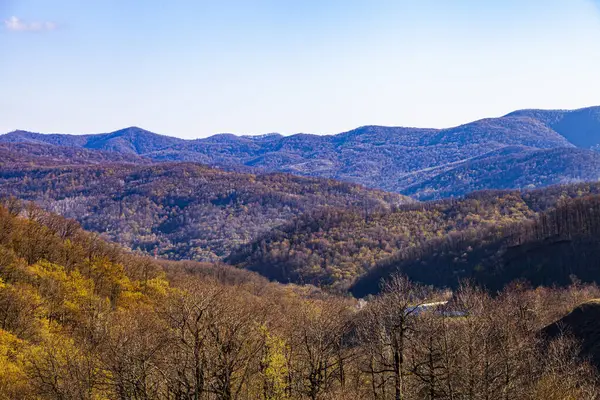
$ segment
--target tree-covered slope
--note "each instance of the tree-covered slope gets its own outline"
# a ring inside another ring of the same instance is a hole
[[[407,275],[412,279],[434,285],[456,287],[461,280],[471,280],[495,292],[514,280],[527,281],[535,286],[567,285],[575,279],[587,282],[600,282],[600,197],[596,186],[593,195],[585,195],[585,188],[580,188],[582,197],[571,199],[566,188],[561,194],[557,208],[541,212],[531,219],[520,221],[504,226],[489,226],[471,231],[456,232],[404,252],[400,252],[377,265],[355,283],[351,290],[355,295],[360,296],[377,292],[382,281],[399,272]]]
[[[578,184],[574,185],[560,185],[542,189],[526,191],[485,191],[473,193],[462,199],[417,203],[374,212],[357,209],[328,208],[298,216],[288,223],[273,229],[250,243],[242,245],[225,259],[229,263],[258,272],[267,277],[284,282],[310,283],[328,286],[343,290],[357,281],[369,281],[368,286],[376,290],[380,277],[390,273],[383,265],[394,265],[405,257],[411,260],[417,254],[424,257],[439,256],[439,246],[446,246],[457,239],[472,238],[466,247],[478,248],[497,235],[502,237],[520,227],[520,223],[532,221],[566,201],[600,193],[600,184]],[[425,281],[443,286],[456,283],[459,277],[467,277],[451,269],[453,255],[449,260],[440,256],[435,266],[421,271],[429,271],[438,281]],[[499,276],[498,281],[500,286],[511,280],[506,276]],[[419,263],[415,262],[416,271],[420,271]],[[464,253],[462,246],[456,252]],[[495,278],[490,278],[493,285]]]
[[[421,181],[403,190],[403,194],[422,200],[426,200],[465,195],[471,192],[491,188],[500,189],[538,188],[553,185],[579,182],[598,181],[600,177],[600,153],[595,151],[575,148],[559,148],[544,150],[521,149],[509,153],[510,148],[505,148],[500,151],[478,157],[456,165],[444,171],[438,170],[434,176],[428,179],[424,175]]]
[[[310,283],[345,288],[355,280],[367,273],[379,263],[400,252],[404,252],[454,232],[470,231],[489,226],[502,226],[533,217],[536,213],[517,192],[498,192],[491,194],[482,194],[458,201],[444,201],[403,206],[375,212],[366,212],[360,209],[349,210],[329,208],[297,217],[288,224],[275,228],[252,242],[242,246],[226,259],[229,263],[258,272],[267,277],[284,282]]]
[[[232,264],[259,272],[266,277],[284,282],[311,283],[343,290],[386,260],[437,239],[459,232],[477,232],[490,226],[508,226],[515,222],[533,218],[537,213],[554,207],[562,195],[557,188],[528,192],[484,192],[468,196],[464,199],[415,204],[406,197],[337,181],[280,174],[248,174],[229,172],[188,163],[171,163],[144,165],[110,163],[98,165],[83,165],[32,167],[27,164],[0,168],[0,194],[35,201],[46,209],[77,220],[86,228],[128,247],[171,259],[224,260]],[[596,190],[599,185],[582,185],[576,190],[569,186],[574,198]],[[553,167],[561,165],[542,151],[543,157],[534,157],[533,161]],[[580,162],[589,152],[573,149]],[[35,144],[12,145],[29,148]],[[56,147],[76,152],[86,151]]]
[[[46,209],[77,220],[87,229],[101,233],[110,239],[129,247],[175,259],[215,260],[228,255],[233,248],[250,241],[300,214],[326,207],[354,208],[370,211],[384,209],[411,201],[400,195],[365,189],[361,186],[337,181],[280,174],[257,175],[226,172],[195,164],[179,164],[140,165],[127,164],[51,167],[0,167],[0,195],[35,201]]]
[[[54,146],[43,144],[24,142],[18,142],[16,143],[0,143],[0,167],[5,168],[44,166],[82,165],[95,164],[127,163],[132,164],[150,164],[152,160],[135,155],[118,153],[107,151],[94,151],[76,147]]]
[[[177,138],[156,134],[137,127],[130,127],[109,133],[88,135],[44,134],[29,132],[21,130],[10,132],[4,135],[0,136],[0,142],[13,143],[22,143],[45,144],[59,146],[85,148],[87,149],[111,151],[126,154],[131,154],[142,155],[163,149],[172,147],[185,141]]]

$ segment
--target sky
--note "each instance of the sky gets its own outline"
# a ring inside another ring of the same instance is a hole
[[[0,0],[0,134],[17,129],[48,133],[101,133],[135,125],[155,132],[186,138],[205,137],[215,133],[262,134],[271,132],[333,134],[365,125],[448,127],[486,117],[499,116],[520,108],[571,109],[600,104],[600,0],[192,0]]]

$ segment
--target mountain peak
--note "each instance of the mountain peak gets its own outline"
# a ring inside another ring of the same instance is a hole
[[[111,134],[122,133],[146,133],[155,135],[159,135],[157,134],[148,130],[135,126],[131,126],[129,127],[128,127],[111,132]]]
[[[135,126],[127,127],[107,134],[93,135],[85,146],[86,148],[97,149],[121,152],[127,154],[132,154],[141,155],[165,149],[185,141],[182,139],[158,134]]]

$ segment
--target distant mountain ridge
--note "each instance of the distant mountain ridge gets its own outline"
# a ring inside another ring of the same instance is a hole
[[[402,193],[421,200],[428,200],[456,196],[462,196],[475,191],[489,189],[506,189],[523,188],[527,189],[562,184],[596,181],[600,180],[600,153],[585,149],[571,148],[534,149],[518,147],[507,147],[498,151],[460,163],[447,171],[442,171],[429,178],[425,177],[414,185],[403,190]]]
[[[137,127],[131,127],[105,134],[70,135],[68,134],[44,134],[18,130],[0,136],[0,142],[17,143],[48,144],[57,146],[72,147],[79,147],[92,150],[101,150],[127,154],[143,155],[149,153],[171,147],[178,143],[185,142],[185,140],[167,136],[160,135]]]
[[[0,143],[0,167],[17,167],[30,166],[34,165],[40,167],[78,165],[111,164],[151,164],[152,160],[136,155],[105,151],[97,151],[76,147],[54,146],[32,142],[17,142],[15,143]]]
[[[507,115],[509,117],[519,116],[521,117],[525,116],[539,120],[564,137],[573,144],[578,147],[589,148],[600,146],[600,107],[591,107],[575,110],[556,110],[552,111],[540,110],[524,110],[516,111]]]
[[[173,161],[191,161],[234,170],[245,169],[270,172],[285,172],[299,175],[338,179],[385,190],[408,194],[417,198],[430,199],[460,195],[480,189],[538,187],[558,183],[598,179],[597,167],[600,163],[600,154],[590,149],[600,148],[600,106],[576,110],[519,110],[498,118],[487,118],[452,128],[442,129],[366,126],[335,135],[298,134],[287,136],[272,134],[257,136],[238,136],[231,134],[220,134],[201,139],[188,140],[156,134],[137,127],[131,127],[106,134],[84,135],[40,134],[17,130],[0,136],[0,142],[42,144],[108,151],[148,158],[156,162]],[[581,169],[576,166],[583,159],[590,165]],[[513,175],[518,172],[523,176],[517,177]]]

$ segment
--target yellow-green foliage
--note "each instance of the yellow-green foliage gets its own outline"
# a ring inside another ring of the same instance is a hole
[[[287,399],[288,375],[288,361],[286,355],[288,349],[284,340],[269,332],[266,326],[261,326],[261,332],[264,338],[264,344],[263,355],[261,361],[261,369],[263,377],[263,382],[264,400],[270,400]]]
[[[4,330],[0,329],[0,399],[4,399],[21,398],[27,391],[27,376],[24,369],[23,360],[23,354],[27,346],[26,342],[19,339],[11,333]]]
[[[117,310],[132,309],[137,310],[156,303],[167,295],[170,287],[163,273],[146,261],[134,258],[111,246],[99,241],[77,228],[66,237],[60,237],[59,230],[72,222],[33,209],[29,210],[30,218],[26,219],[9,214],[5,208],[0,208],[0,399],[60,398],[111,399],[107,384],[110,380],[110,370],[99,361],[98,354],[112,315]],[[139,273],[142,268],[144,280],[129,277]],[[129,274],[125,264],[132,268]],[[40,222],[48,223],[52,228]]]

